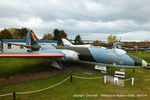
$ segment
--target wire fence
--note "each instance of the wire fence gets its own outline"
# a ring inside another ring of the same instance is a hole
[[[54,85],[50,86],[46,88],[41,89],[32,91],[20,92],[16,92],[16,94],[26,94],[39,92],[52,88],[57,86],[64,82],[70,78],[70,76],[60,82]],[[8,94],[4,94],[0,95],[0,97],[4,96],[8,96],[14,94],[12,93],[6,93]]]
[[[127,79],[123,80],[126,81],[133,79],[131,78],[129,78]]]
[[[100,77],[89,78],[85,77],[75,76],[73,75],[72,77],[83,79],[97,79],[104,78],[104,76]]]
[[[70,76],[68,77],[62,81],[56,84],[43,89],[36,90],[32,91],[22,92],[18,92],[15,94],[26,94],[39,92],[49,89],[55,87],[64,82],[70,78]]]
[[[0,95],[0,97],[12,95],[14,93],[6,93],[8,94],[4,94]]]
[[[104,79],[104,83],[106,83],[106,77],[108,76],[95,77],[91,78],[87,77],[84,77],[72,75],[70,76],[69,76],[63,80],[53,85],[46,88],[41,89],[37,90],[30,91],[20,92],[15,92],[15,96],[17,93],[17,95],[22,94],[26,94],[35,93],[50,89],[55,87],[63,83],[69,79],[70,77],[70,82],[72,82],[72,78],[75,77],[73,78],[86,79],[92,80],[95,79],[102,79],[103,78]],[[134,80],[148,80],[146,81],[150,80],[150,79],[142,79],[131,77],[133,78],[124,79],[124,81],[128,81],[131,80],[132,81],[131,85],[135,84],[134,83]],[[14,95],[14,93],[8,93],[6,94],[1,94],[0,97],[9,96],[10,95]]]

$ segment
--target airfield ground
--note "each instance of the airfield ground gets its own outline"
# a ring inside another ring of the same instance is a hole
[[[53,68],[50,67],[51,60],[49,59],[6,59],[2,58],[4,59],[0,59],[0,85],[0,94],[2,94],[9,93],[14,91],[18,92],[23,91],[28,91],[41,89],[55,84],[63,80],[72,74],[73,75],[85,77],[99,77],[105,75],[103,74],[102,74],[98,71],[94,70],[92,65],[80,64],[65,64],[64,70],[62,71],[58,71]],[[101,99],[112,100],[121,100],[119,99],[126,100],[134,99],[145,100],[149,100],[150,96],[150,80],[135,80],[135,82],[134,86],[131,86],[131,80],[125,82],[125,87],[122,87],[108,83],[104,84],[104,80],[103,79],[88,80],[73,78],[73,82],[72,83],[68,80],[61,84],[56,87],[41,92],[30,94],[17,95],[17,100],[78,100],[76,99],[83,100],[97,100]],[[132,69],[126,69],[126,78],[130,78],[134,76],[135,77],[141,79],[150,79],[150,68],[139,68],[135,70],[135,73],[132,72]],[[149,63],[150,63],[150,53],[146,52],[137,53],[135,52],[129,52],[144,59]],[[103,97],[103,95],[118,95],[116,94],[125,95],[135,95],[135,97]],[[115,70],[121,70],[119,69],[109,68],[107,72],[111,75],[113,75]],[[12,96],[7,96],[5,97],[0,97],[0,100],[12,100]],[[78,95],[84,95],[84,97],[75,97]],[[91,97],[87,97],[87,95],[94,95]],[[1,81],[4,80],[3,82]]]

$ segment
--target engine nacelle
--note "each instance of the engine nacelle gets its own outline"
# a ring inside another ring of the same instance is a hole
[[[64,60],[67,61],[65,60],[70,61],[78,61],[79,59],[77,52],[70,50],[62,50],[63,54],[64,52],[64,56],[63,60]]]

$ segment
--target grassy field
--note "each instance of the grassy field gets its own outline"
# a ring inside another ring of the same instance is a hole
[[[134,86],[131,86],[131,82],[130,80],[125,82],[125,87],[116,86],[109,83],[104,84],[103,82],[104,80],[102,79],[88,80],[73,78],[73,82],[72,83],[68,80],[56,87],[41,92],[30,94],[21,95],[17,95],[17,100],[69,100],[98,100],[102,99],[111,100],[140,100],[149,100],[150,96],[150,80],[149,81],[143,80],[135,80],[135,82]],[[98,72],[88,74],[83,70],[72,70],[68,72],[62,72],[57,75],[46,78],[29,81],[14,83],[16,84],[4,85],[0,86],[0,94],[8,93],[14,91],[18,92],[23,91],[28,91],[35,90],[48,87],[49,86],[53,85],[61,81],[72,74],[74,75],[86,77],[96,77],[105,75]],[[35,71],[41,70],[41,66],[49,66],[47,65],[51,63],[49,59],[13,59],[15,60],[9,59],[0,59],[0,70],[1,68],[0,73],[1,77],[6,77],[8,73],[8,76],[18,73],[22,73],[32,72],[31,70],[36,68],[39,69]],[[130,78],[134,76],[134,77],[142,79],[150,79],[150,70],[149,68],[138,68],[134,74],[131,69],[126,69],[126,78]],[[116,95],[117,94],[127,95],[130,94],[138,95],[139,94],[144,95],[146,94],[148,96],[144,97],[102,97],[103,94],[111,95],[112,94]],[[149,62],[150,54],[146,52],[137,53],[133,52],[129,52],[144,59],[148,62]],[[12,96],[7,96],[5,97],[0,97],[0,100],[12,100]],[[119,70],[120,69],[113,68],[109,68],[108,71],[111,74],[113,74],[115,70]],[[87,97],[84,95],[97,95],[97,97]],[[74,97],[74,95],[83,95],[86,97]],[[87,70],[91,68],[88,64],[87,66]],[[30,65],[32,62],[32,66]],[[85,67],[82,69],[85,69],[86,71]]]
[[[84,100],[95,100],[104,99],[104,98],[108,100],[119,100],[121,99],[126,100],[141,99],[148,100],[150,96],[150,82],[148,81],[136,80],[134,86],[131,86],[131,81],[126,81],[125,83],[125,87],[116,86],[109,83],[104,84],[102,79],[88,80],[73,78],[73,82],[71,84],[70,80],[68,80],[65,82],[56,87],[40,92],[31,94],[17,95],[17,100],[62,100],[77,100],[75,99]],[[7,93],[15,91],[17,92],[24,91],[28,91],[35,90],[48,87],[57,83],[69,76],[70,74],[87,77],[92,77],[103,76],[103,74],[98,73],[94,73],[89,75],[85,73],[83,73],[79,71],[74,70],[74,71],[66,73],[61,73],[57,75],[46,78],[35,80],[17,83],[16,84],[6,85],[0,86],[0,94]],[[132,71],[131,69],[127,69],[126,71],[127,77],[130,77],[135,76],[135,77],[143,79],[144,78],[150,78],[150,70],[144,69],[138,69],[137,68],[136,73],[132,73]],[[117,97],[104,97],[100,96],[103,94],[120,94],[125,95],[132,94],[136,95],[141,94],[145,94],[148,96],[146,97],[125,97],[121,98]],[[74,95],[96,95],[99,97],[74,97]],[[4,97],[0,97],[0,100],[11,100],[12,98],[12,96],[8,96]],[[115,70],[108,69],[112,72]]]
[[[0,58],[0,77],[4,77],[9,78],[7,77],[14,75],[14,74],[23,73],[27,73],[25,72],[29,73],[34,71],[35,68],[37,72],[39,70],[44,70],[45,68],[50,66],[51,65],[51,61],[50,59],[34,58]]]
[[[150,52],[141,51],[139,52],[140,51],[134,52],[136,51],[131,51],[128,53],[134,55],[143,59],[149,63],[150,63]]]

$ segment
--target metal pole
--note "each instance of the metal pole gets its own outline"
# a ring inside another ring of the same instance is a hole
[[[17,93],[13,92],[13,100],[16,100],[16,94]]]
[[[132,77],[132,82],[131,84],[133,87],[134,83],[134,77]]]
[[[70,82],[72,82],[72,74],[70,77]]]
[[[104,76],[104,83],[106,83],[106,76]]]

